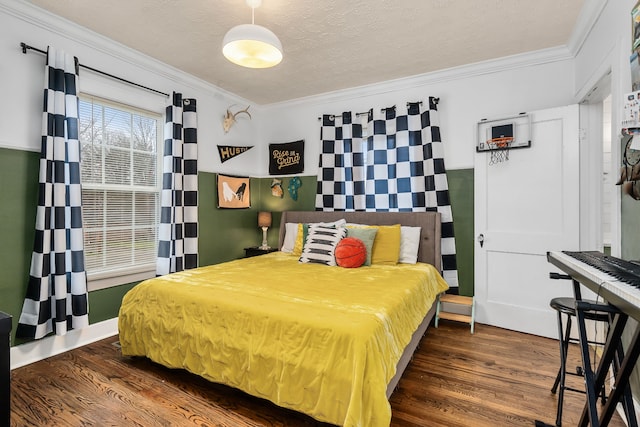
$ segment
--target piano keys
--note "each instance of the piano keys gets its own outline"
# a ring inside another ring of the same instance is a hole
[[[640,328],[636,329],[624,355],[621,339],[628,316],[640,321],[640,280],[640,265],[608,256],[598,252],[548,252],[547,257],[548,261],[569,275],[573,281],[579,332],[587,399],[578,425],[582,427],[589,424],[593,427],[607,426],[618,402],[622,403],[629,426],[638,427],[629,384],[629,378],[640,354]],[[588,310],[588,304],[581,303],[580,285],[584,285],[613,306],[616,312],[612,320],[606,344],[596,371],[592,371],[583,310]],[[599,415],[596,406],[598,395],[596,391],[600,389],[608,377],[608,370],[613,365],[615,380],[609,397]]]
[[[596,252],[548,252],[547,257],[548,261],[565,272],[609,303],[615,306],[636,320],[640,321],[640,265]],[[580,259],[589,260],[594,264],[611,262],[611,269],[616,269],[616,265],[623,265],[624,269],[632,273],[636,268],[637,274],[634,281],[633,274],[627,274],[622,279],[602,270],[603,266],[591,265]]]

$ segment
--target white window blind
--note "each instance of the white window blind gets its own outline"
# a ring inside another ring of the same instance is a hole
[[[80,100],[79,112],[80,126],[82,196],[85,252],[85,266],[89,279],[122,276],[154,270],[157,253],[157,234],[159,215],[158,139],[161,118],[157,115],[99,99],[83,96]]]

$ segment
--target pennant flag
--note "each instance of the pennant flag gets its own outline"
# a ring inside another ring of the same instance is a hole
[[[247,151],[254,146],[233,146],[219,145],[217,146],[220,157],[221,164],[222,163]]]

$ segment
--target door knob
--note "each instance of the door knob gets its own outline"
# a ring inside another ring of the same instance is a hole
[[[483,246],[484,240],[484,236],[482,233],[478,235],[477,240],[479,242],[481,249]]]

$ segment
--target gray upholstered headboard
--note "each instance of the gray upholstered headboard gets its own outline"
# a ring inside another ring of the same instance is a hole
[[[372,225],[388,225],[399,224],[407,226],[421,226],[421,237],[418,255],[418,261],[432,264],[441,272],[441,252],[440,243],[441,231],[440,214],[435,212],[352,212],[336,211],[332,212],[318,211],[284,211],[281,218],[279,237],[279,249],[283,242],[287,223],[301,223],[330,222],[344,218],[347,222]]]

